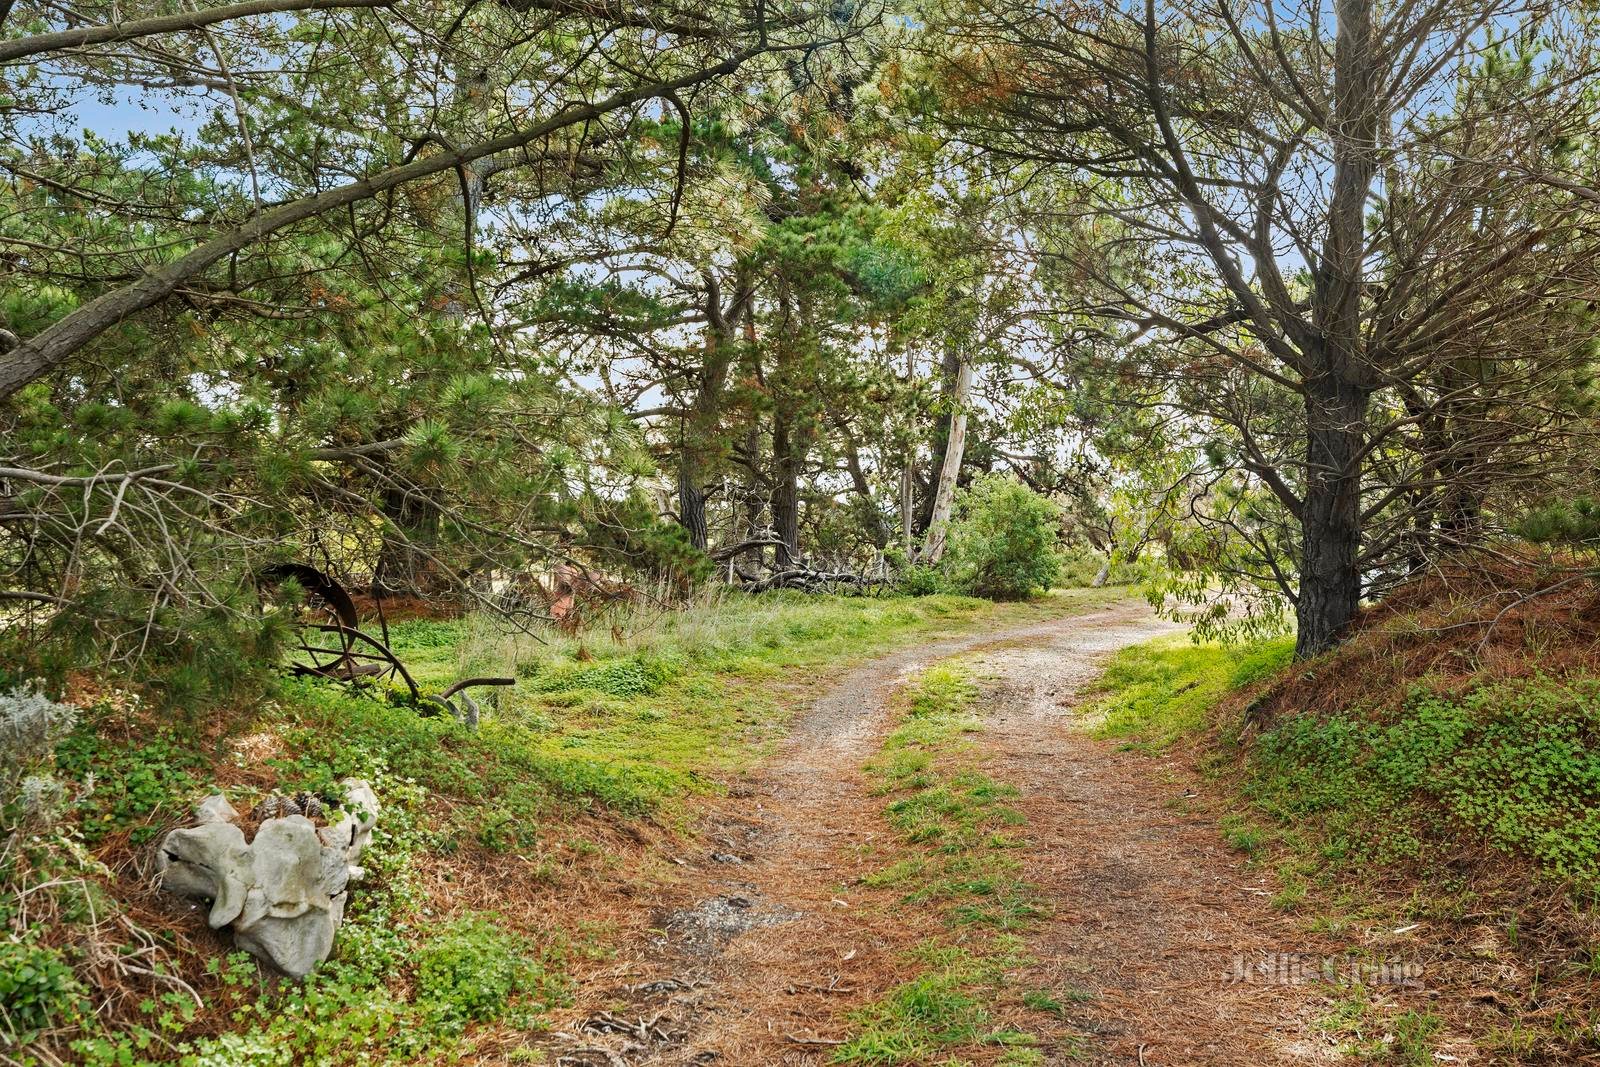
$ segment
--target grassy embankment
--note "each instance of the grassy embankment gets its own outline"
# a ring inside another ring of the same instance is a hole
[[[1273,905],[1303,917],[1308,938],[1365,958],[1421,963],[1425,992],[1413,996],[1349,983],[1331,989],[1321,1026],[1350,1058],[1423,1064],[1487,1056],[1498,1062],[1574,1062],[1600,1053],[1600,685],[1589,596],[1532,600],[1501,612],[1510,597],[1455,596],[1442,580],[1371,610],[1347,646],[1309,663],[1291,664],[1288,639],[1231,647],[1164,640],[1122,652],[1105,675],[1096,729],[1141,750],[1187,747],[1234,799],[1219,828],[1228,842],[1275,871],[1280,888]]]
[[[1013,606],[943,595],[918,599],[729,598],[686,612],[638,615],[579,638],[510,637],[480,618],[391,626],[395,647],[427,689],[470,674],[515,673],[519,683],[475,733],[444,718],[425,718],[385,694],[288,680],[261,706],[193,721],[152,713],[129,694],[105,691],[58,750],[55,773],[78,794],[54,825],[7,862],[2,918],[25,932],[0,946],[0,974],[14,984],[1,1025],[24,1062],[281,1064],[445,1061],[475,1052],[518,1058],[524,1036],[568,993],[566,973],[580,957],[606,953],[613,936],[602,908],[587,916],[584,904],[629,881],[660,874],[696,794],[711,793],[771,748],[789,718],[826,677],[869,655],[944,632],[1034,620],[1078,610],[1108,594],[1084,591]],[[242,811],[270,791],[326,791],[345,775],[371,779],[385,807],[363,886],[354,893],[334,957],[303,985],[275,982],[206,931],[199,916],[151,891],[142,876],[151,844],[208,790],[223,788]]]

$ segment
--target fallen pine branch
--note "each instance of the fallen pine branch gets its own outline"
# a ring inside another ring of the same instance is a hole
[[[782,588],[800,589],[807,591],[827,591],[842,586],[864,589],[875,585],[882,584],[882,580],[844,571],[828,571],[816,569],[805,565],[791,565],[760,578],[741,571],[737,573],[746,581],[746,591],[759,592]]]
[[[798,1035],[786,1032],[785,1036],[788,1041],[802,1045],[840,1046],[844,1044],[844,1040],[829,1039],[816,1036]]]

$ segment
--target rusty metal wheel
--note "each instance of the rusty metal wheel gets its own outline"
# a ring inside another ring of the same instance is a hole
[[[289,669],[296,676],[312,676],[347,682],[363,679],[404,683],[413,701],[422,701],[422,692],[401,661],[385,642],[361,630],[354,601],[339,582],[327,574],[305,564],[286,563],[269,566],[258,573],[258,584],[266,593],[285,581],[292,581],[305,591],[298,634]]]

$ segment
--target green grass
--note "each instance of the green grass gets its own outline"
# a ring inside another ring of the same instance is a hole
[[[930,634],[953,632],[978,625],[1020,622],[1083,610],[1116,594],[1074,589],[1028,604],[1003,605],[957,596],[882,599],[809,597],[793,593],[720,597],[684,612],[641,611],[620,617],[582,637],[510,635],[479,616],[452,622],[405,622],[391,627],[394,647],[426,689],[440,688],[459,676],[493,674],[518,677],[515,688],[498,691],[492,731],[515,735],[508,742],[541,758],[548,768],[568,768],[573,786],[596,777],[596,765],[611,769],[605,781],[613,798],[639,779],[628,804],[635,809],[656,806],[663,798],[707,790],[770,750],[798,705],[797,692],[817,679],[819,667],[831,671]]]
[[[1409,693],[1371,708],[1350,708],[1331,716],[1285,714],[1267,728],[1245,754],[1243,792],[1255,807],[1255,821],[1238,813],[1223,820],[1228,843],[1256,856],[1274,836],[1254,821],[1295,830],[1296,844],[1335,866],[1424,861],[1443,845],[1484,847],[1529,861],[1586,900],[1600,892],[1600,719],[1600,678],[1584,675],[1557,679],[1536,677],[1477,687],[1461,695],[1437,692],[1418,682]],[[1169,638],[1119,652],[1104,678],[1098,732],[1144,748],[1159,749],[1203,727],[1217,699],[1286,665],[1291,651],[1287,638],[1238,647],[1177,643]],[[1291,885],[1282,904],[1291,907],[1302,894]],[[1337,657],[1322,669],[1339,670]]]
[[[1351,983],[1342,987],[1327,1011],[1315,1021],[1316,1027],[1334,1039],[1340,1052],[1353,1060],[1411,1067],[1428,1067],[1435,1063],[1433,1043],[1445,1024],[1434,1012],[1411,1009],[1395,1012],[1381,1010],[1377,1005],[1384,997],[1358,983]]]
[[[156,716],[114,693],[89,710],[56,752],[54,770],[75,799],[64,820],[29,853],[33,879],[52,883],[29,897],[29,913],[67,924],[103,923],[117,912],[116,885],[90,849],[141,845],[175,820],[235,761],[279,790],[330,790],[345,775],[371,779],[385,807],[372,848],[362,857],[369,876],[352,895],[333,957],[302,984],[271,982],[244,956],[215,959],[200,987],[208,1004],[202,1037],[192,999],[171,990],[109,1011],[74,972],[86,964],[68,938],[60,950],[24,941],[0,957],[0,988],[12,989],[14,1030],[69,1029],[67,1061],[96,1065],[181,1060],[203,1066],[447,1062],[469,1054],[484,1028],[535,1033],[566,996],[565,960],[571,952],[606,950],[576,914],[566,928],[532,942],[511,917],[440,912],[419,872],[422,861],[470,880],[481,848],[522,857],[529,882],[570,876],[543,857],[549,851],[592,849],[578,816],[601,809],[612,819],[678,820],[692,794],[712,792],[767,751],[822,681],[861,659],[931,635],[1040,620],[1089,607],[1113,594],[1083,590],[1010,606],[948,595],[924,598],[718,597],[681,612],[638,611],[579,637],[510,635],[485,618],[398,623],[390,628],[392,643],[427,692],[470,674],[514,674],[519,684],[499,697],[475,732],[444,716],[426,717],[393,690],[283,679],[268,699],[225,724]],[[980,835],[977,822],[933,803],[903,816],[950,840]],[[1002,812],[1007,791],[979,777],[949,784],[957,808]],[[951,868],[952,891],[969,896],[994,890],[994,872]],[[942,722],[964,694],[929,691],[926,722]],[[971,915],[970,922],[1005,926],[1005,909]],[[233,799],[247,808],[258,790],[238,785]],[[10,897],[0,893],[0,921],[14,918]]]
[[[1139,750],[1158,751],[1204,727],[1208,710],[1226,693],[1269,675],[1288,663],[1293,652],[1293,638],[1278,638],[1246,645],[1200,644],[1182,636],[1160,639],[1122,650],[1111,661],[1097,689],[1106,693],[1088,712],[1098,720],[1097,736],[1121,739]]]
[[[897,858],[865,880],[869,886],[896,889],[904,905],[939,908],[950,928],[949,938],[924,944],[912,955],[922,971],[852,1017],[853,1035],[833,1056],[837,1064],[921,1064],[977,1044],[1005,1045],[1000,1062],[1018,1067],[1042,1062],[1031,1034],[993,1028],[990,1013],[997,1004],[1021,996],[1020,1003],[1044,1014],[1049,1011],[1010,987],[1008,973],[1024,965],[1016,935],[1045,912],[1037,889],[1022,878],[1022,863],[1014,853],[1025,846],[1025,817],[1011,802],[1020,791],[985,774],[969,738],[982,728],[970,705],[978,690],[965,667],[950,661],[925,670],[904,697],[904,712],[868,771],[878,794],[888,798],[883,813],[901,846]]]
[[[1247,746],[1231,749],[1226,721],[1209,763],[1236,769],[1239,805],[1220,820],[1223,839],[1255,861],[1274,855],[1280,884],[1271,906],[1304,914],[1309,928],[1342,937],[1373,924],[1416,922],[1448,928],[1466,922],[1466,915],[1499,914],[1510,951],[1519,952],[1518,906],[1548,911],[1549,894],[1491,902],[1443,860],[1498,853],[1543,874],[1545,884],[1564,889],[1577,911],[1593,909],[1600,893],[1600,677],[1580,672],[1557,678],[1536,675],[1454,691],[1417,680],[1406,693],[1372,693],[1366,703],[1325,714],[1279,709]],[[1156,751],[1208,725],[1217,700],[1287,661],[1287,641],[1235,648],[1166,641],[1127,650],[1114,661],[1099,710],[1102,733]],[[1350,1056],[1387,1063],[1428,1064],[1445,1023],[1429,1012],[1403,1011],[1358,986],[1344,987],[1322,1024]],[[1519,1061],[1541,1050],[1592,1050],[1593,1025],[1558,1014],[1481,1036],[1484,1045]],[[1410,899],[1360,890],[1337,891],[1381,871],[1411,880]],[[1546,980],[1585,983],[1580,951]],[[1323,673],[1357,669],[1335,653],[1318,665]]]
[[[1008,971],[1025,963],[1016,938],[1003,938],[987,946],[987,951],[975,953],[965,948],[931,943],[920,946],[911,954],[924,970],[852,1016],[854,1035],[834,1052],[833,1062],[842,1064],[893,1065],[926,1063],[949,1050],[978,1043],[1023,1046],[1035,1043],[1028,1034],[992,1028],[992,1006],[1005,992]]]
[[[1027,820],[1010,802],[1020,795],[1015,786],[994,780],[964,755],[970,749],[967,738],[982,728],[969,706],[977,691],[966,670],[954,662],[927,668],[907,695],[905,713],[884,744],[880,757],[867,766],[879,794],[891,796],[884,810],[886,820],[910,853],[873,876],[873,884],[901,886],[907,904],[943,903],[952,925],[1017,930],[1042,912],[1035,892],[1020,876],[1021,862],[1009,853],[1024,843],[1015,833]]]
[[[1083,610],[1124,594],[1114,590],[1062,590],[1032,602],[1001,605],[969,597],[942,595],[915,598],[824,597],[781,591],[755,596],[733,593],[712,594],[682,610],[666,611],[643,607],[610,616],[592,630],[575,636],[545,630],[535,635],[509,632],[486,616],[449,621],[408,621],[391,625],[392,644],[420,681],[439,686],[467,674],[511,674],[532,679],[552,671],[560,675],[588,664],[610,664],[636,657],[700,668],[715,674],[769,678],[782,668],[852,660],[912,634],[958,630],[979,622],[1032,619]]]

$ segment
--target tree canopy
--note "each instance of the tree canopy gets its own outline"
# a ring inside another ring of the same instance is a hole
[[[991,0],[916,3],[259,0],[216,6],[15,1],[0,7],[0,254],[0,589],[8,630],[41,669],[165,658],[194,665],[218,642],[264,656],[274,634],[256,606],[265,565],[307,560],[378,596],[471,598],[513,615],[543,610],[524,594],[557,564],[672,594],[712,579],[758,588],[834,575],[860,585],[940,560],[965,486],[1003,504],[1000,475],[1055,499],[1038,514],[1103,567],[1138,562],[1153,596],[1200,608],[1215,627],[1295,625],[1302,656],[1338,642],[1363,602],[1447,555],[1493,550],[1543,507],[1593,493],[1597,37],[1592,6],[1546,2],[1145,0],[1093,7]]]

